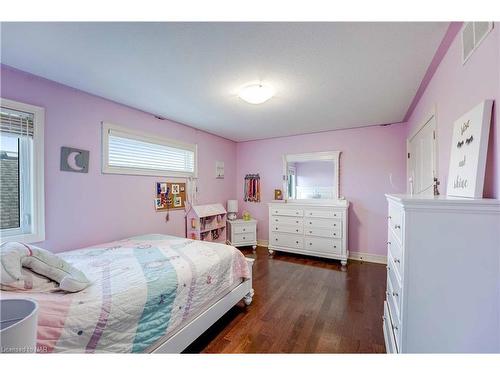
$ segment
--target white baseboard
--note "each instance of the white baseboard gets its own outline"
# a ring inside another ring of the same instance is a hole
[[[369,254],[371,253],[354,252],[350,251],[349,254],[349,259],[357,260],[366,262],[383,264],[387,264],[387,257],[383,255]]]
[[[387,257],[383,255],[369,254],[371,253],[354,252],[350,251],[349,253],[349,257],[348,258],[350,259],[367,262],[371,263],[386,264],[387,264]],[[267,248],[269,244],[269,240],[259,239],[257,241],[259,247],[265,247]]]
[[[258,239],[257,242],[258,246],[262,247],[266,247],[267,248],[269,244],[269,241],[268,240]]]

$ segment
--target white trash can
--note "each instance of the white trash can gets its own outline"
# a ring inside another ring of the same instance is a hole
[[[36,344],[38,313],[38,305],[35,301],[27,299],[0,299],[0,353],[36,353]]]

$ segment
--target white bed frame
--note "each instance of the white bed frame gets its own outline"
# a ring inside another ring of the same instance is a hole
[[[186,348],[236,304],[243,299],[247,306],[251,304],[254,293],[252,286],[252,270],[254,259],[246,258],[250,271],[250,278],[239,284],[233,289],[190,322],[179,331],[155,348],[149,351],[151,353],[180,353]]]

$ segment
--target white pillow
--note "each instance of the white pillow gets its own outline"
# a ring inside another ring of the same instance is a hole
[[[1,262],[1,282],[2,286],[14,286],[24,279],[21,268],[24,267],[31,269],[35,272],[59,283],[60,289],[71,292],[76,292],[84,289],[91,284],[84,273],[72,266],[62,259],[46,250],[34,246],[16,242],[9,242],[2,244],[0,252]]]

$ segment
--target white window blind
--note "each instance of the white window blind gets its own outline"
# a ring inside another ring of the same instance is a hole
[[[108,156],[104,159],[103,172],[108,173],[133,174],[142,175],[175,176],[191,177],[195,175],[196,169],[196,145],[192,144],[186,144],[168,139],[125,130],[114,125],[107,124],[103,124],[103,148],[105,152],[102,154]]]
[[[31,113],[27,113],[18,111],[5,107],[1,107],[0,112],[0,131],[5,134],[8,134],[16,136],[24,136],[33,137],[34,131],[34,115]]]

